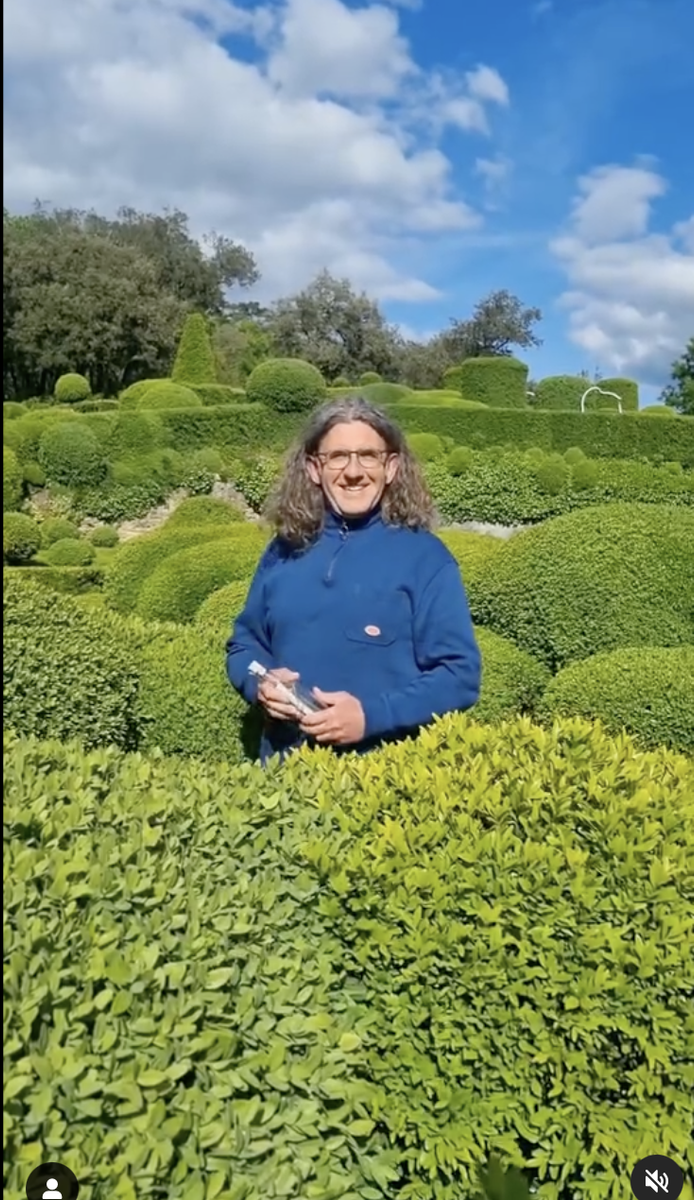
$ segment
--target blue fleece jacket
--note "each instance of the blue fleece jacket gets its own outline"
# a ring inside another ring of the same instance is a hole
[[[302,687],[349,692],[361,701],[366,724],[364,741],[346,749],[366,751],[382,742],[409,735],[441,713],[473,707],[479,697],[481,665],[460,570],[449,550],[431,533],[385,523],[378,508],[365,517],[345,520],[328,511],[321,535],[304,551],[293,551],[274,538],[261,559],[244,608],[227,643],[227,674],[233,686],[251,704],[257,701],[258,680],[247,673],[253,659],[270,668],[286,667],[299,673]],[[261,748],[261,761],[278,752],[281,756],[307,739],[292,722],[267,721]]]

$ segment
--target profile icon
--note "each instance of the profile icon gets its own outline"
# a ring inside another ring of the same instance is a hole
[[[53,1162],[42,1164],[33,1170],[26,1183],[26,1193],[28,1200],[77,1200],[79,1192],[79,1185],[76,1177],[70,1169],[63,1164]]]

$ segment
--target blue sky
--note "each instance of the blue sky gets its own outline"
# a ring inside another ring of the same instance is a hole
[[[35,198],[108,212],[124,204],[153,209],[179,205],[199,232],[213,227],[251,245],[263,274],[257,295],[266,301],[304,286],[323,265],[378,298],[393,321],[422,338],[468,312],[491,289],[506,287],[543,311],[543,347],[527,356],[533,376],[583,369],[635,375],[651,401],[694,328],[694,154],[687,154],[687,112],[694,111],[694,4],[689,0],[487,0],[481,5],[445,0],[356,3],[351,0],[103,0],[97,7],[86,0],[8,0],[5,7],[5,197],[11,208],[27,209]]]

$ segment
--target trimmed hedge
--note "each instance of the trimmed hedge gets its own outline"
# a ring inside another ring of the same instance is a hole
[[[598,380],[598,386],[605,391],[614,392],[620,396],[623,411],[637,412],[639,407],[639,394],[638,383],[630,378],[614,377]],[[593,401],[597,406],[605,406],[614,402],[598,393],[594,393],[586,400],[586,407]]]
[[[105,432],[106,438],[103,444],[107,457],[112,460],[133,455],[143,455],[164,448],[170,439],[167,430],[160,417],[153,412],[119,411],[113,418]]]
[[[138,673],[135,645],[122,624],[107,614],[81,609],[70,598],[12,573],[3,577],[4,613],[4,657],[3,692],[5,727],[60,740],[78,739],[84,746],[102,746],[111,742],[123,747],[136,746],[135,713]]]
[[[54,398],[58,404],[73,404],[87,400],[91,395],[91,387],[88,379],[83,375],[76,373],[68,373],[59,377],[54,388]]]
[[[24,473],[15,453],[9,446],[3,446],[3,512],[17,510],[22,501]]]
[[[513,536],[501,554],[493,558],[468,590],[474,620],[506,636],[554,670],[599,652],[626,647],[649,646],[665,647],[694,643],[694,511],[673,506],[615,503],[561,516]]]
[[[230,530],[227,525],[204,524],[197,527],[169,527],[167,523],[157,530],[126,543],[120,550],[108,575],[105,589],[107,601],[117,612],[126,613],[135,611],[140,593],[146,581],[168,557],[190,547],[201,546],[207,542],[221,538],[229,540]]]
[[[205,406],[215,406],[229,404],[242,404],[246,402],[246,396],[245,389],[217,383],[188,383],[187,386],[197,395]]]
[[[377,372],[370,370],[363,372],[359,378],[359,383],[361,386],[365,386],[373,384],[378,384],[384,382],[382,376]]]
[[[53,423],[41,434],[38,451],[38,461],[45,471],[48,479],[52,482],[75,488],[99,486],[106,477],[108,470],[108,461],[94,433],[83,422]]]
[[[95,547],[89,542],[73,538],[62,538],[55,542],[44,552],[43,556],[50,565],[56,567],[81,567],[90,565],[96,557]]]
[[[172,381],[177,384],[214,384],[217,380],[217,374],[214,354],[206,320],[203,314],[194,312],[188,314],[184,323],[172,371]]]
[[[139,402],[146,393],[153,385],[157,385],[163,382],[170,382],[170,380],[160,379],[147,379],[134,382],[121,392],[119,396],[119,407],[122,409],[135,409],[139,406]]]
[[[428,433],[416,433],[408,436],[407,441],[410,449],[419,461],[425,463],[440,459],[444,453],[444,447],[441,438],[434,434]]]
[[[24,416],[3,425],[3,443],[13,449],[21,466],[38,461],[40,441],[44,433],[55,424],[64,425],[80,420],[80,424],[86,424],[71,411],[50,407],[43,411],[34,410]]]
[[[58,541],[65,539],[79,539],[79,530],[76,524],[64,517],[48,518],[41,523],[40,527],[42,548],[46,549]]]
[[[104,571],[100,566],[92,565],[85,567],[53,567],[39,563],[30,566],[4,567],[4,577],[9,578],[19,577],[24,582],[30,581],[38,586],[44,586],[56,592],[72,595],[80,595],[102,589],[104,581]]]
[[[8,1086],[6,1132],[7,1187],[19,1193],[33,1164],[60,1156],[91,1194],[116,1190],[126,1200],[198,1200],[202,1197],[454,1200],[475,1196],[477,1167],[493,1152],[526,1169],[538,1200],[617,1196],[638,1159],[652,1150],[691,1163],[694,954],[690,885],[694,838],[694,766],[665,750],[646,754],[576,719],[544,732],[525,719],[485,728],[459,717],[442,721],[420,738],[361,760],[302,750],[279,770],[168,761],[6,737],[5,1055]]]
[[[112,548],[118,545],[120,540],[118,528],[108,524],[104,524],[98,526],[91,531],[89,535],[89,540],[94,547],[99,548]]]
[[[510,356],[499,355],[468,358],[460,365],[459,372],[460,388],[462,395],[471,400],[480,402],[492,408],[527,408],[527,387],[528,369],[527,365]]]
[[[9,565],[19,565],[29,562],[39,551],[41,544],[41,534],[40,527],[36,521],[28,515],[17,512],[11,512],[3,514],[3,558]]]
[[[3,421],[17,419],[25,414],[29,411],[24,403],[13,401],[3,401]]]
[[[583,395],[591,384],[583,376],[567,375],[558,375],[544,378],[536,386],[533,407],[537,409],[551,409],[564,411],[571,410],[580,410],[580,402]]]
[[[150,385],[139,398],[136,406],[139,411],[146,410],[155,410],[186,409],[202,407],[202,401],[192,389],[178,383],[166,380],[156,382]]]
[[[550,681],[550,673],[545,666],[507,639],[487,629],[477,628],[475,634],[482,658],[482,680],[480,698],[471,714],[477,721],[494,722],[512,718],[521,713],[533,713]]]
[[[677,415],[673,409],[664,405],[654,405],[650,406],[645,406],[639,410],[639,415],[674,417]]]
[[[244,579],[253,574],[268,540],[266,532],[253,525],[237,525],[228,529],[227,536],[203,545],[194,545],[170,555],[148,576],[138,595],[135,610],[144,620],[186,623],[192,621],[204,600],[219,588],[230,582]]]
[[[218,589],[207,597],[199,607],[194,618],[194,625],[221,641],[225,642],[230,635],[234,620],[239,616],[245,605],[252,581],[250,577],[234,581]]]
[[[610,732],[619,733],[624,729],[648,748],[662,745],[694,755],[694,645],[683,645],[672,648],[627,648],[597,655],[572,665],[559,672],[547,687],[538,710],[541,719],[550,720],[557,716],[579,716],[601,720]]]
[[[235,525],[240,521],[244,521],[244,515],[237,507],[225,500],[208,496],[197,496],[187,498],[181,502],[166,521],[165,526],[167,530],[208,524],[217,525]]]
[[[246,383],[246,393],[249,403],[260,403],[273,412],[284,413],[307,413],[328,396],[325,381],[319,370],[309,363],[297,358],[279,358],[266,360],[257,365],[250,374]]]
[[[503,552],[507,542],[503,539],[485,534],[462,530],[439,529],[436,534],[450,551],[460,567],[464,582],[475,581],[485,570],[487,563]]]

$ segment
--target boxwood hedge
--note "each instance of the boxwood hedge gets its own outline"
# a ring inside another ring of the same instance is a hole
[[[459,368],[459,387],[462,395],[471,400],[480,402],[493,408],[511,409],[527,407],[527,386],[528,366],[509,355],[472,357],[464,360]]]
[[[9,446],[3,446],[3,512],[18,510],[22,500],[24,474],[14,451]]]
[[[191,621],[204,600],[219,588],[230,582],[245,579],[254,572],[267,541],[266,533],[254,525],[238,525],[228,528],[227,536],[210,541],[203,545],[193,545],[167,556],[148,576],[138,594],[135,610],[143,619],[184,623]]]
[[[671,506],[615,503],[567,514],[517,534],[467,588],[474,619],[508,637],[554,670],[604,650],[642,646],[669,646],[694,643],[694,511]]]
[[[252,580],[248,577],[230,583],[218,589],[208,596],[203,602],[195,614],[194,625],[207,631],[223,643],[229,637],[234,620],[244,608]]]
[[[362,760],[303,750],[280,769],[204,765],[5,737],[5,953],[6,1187],[18,1193],[36,1162],[59,1159],[74,1170],[88,1194],[135,1198],[284,1200],[455,1200],[475,1194],[476,1169],[493,1152],[525,1169],[539,1200],[607,1199],[619,1193],[637,1160],[656,1149],[691,1167],[693,1118],[691,997],[694,981],[691,863],[694,855],[694,765],[664,750],[647,754],[576,719],[543,731],[525,718],[493,727],[447,717],[423,736]]]
[[[683,645],[672,648],[643,647],[622,649],[600,654],[572,664],[557,674],[547,687],[538,710],[541,718],[548,720],[557,715],[582,716],[593,719],[599,718],[611,732],[618,732],[624,729],[648,747],[663,745],[694,755],[694,645]]]

